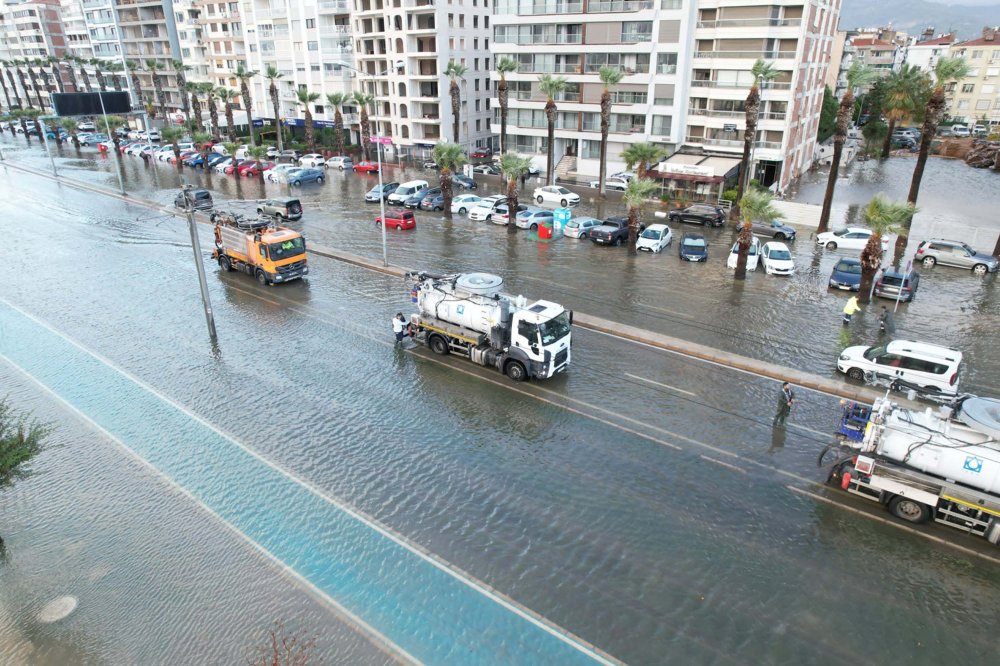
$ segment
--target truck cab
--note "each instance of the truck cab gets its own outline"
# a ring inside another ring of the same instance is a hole
[[[546,301],[536,301],[525,308],[516,310],[512,315],[511,336],[511,347],[523,351],[528,365],[528,375],[532,377],[547,378],[561,371],[569,359],[569,340],[571,325],[569,313],[558,304]],[[512,358],[520,356],[515,352]]]

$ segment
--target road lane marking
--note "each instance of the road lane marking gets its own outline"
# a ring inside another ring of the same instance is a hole
[[[658,386],[677,392],[691,396],[698,397],[696,393],[692,392],[659,382],[639,376],[628,373],[624,373],[626,377],[627,377]]]
[[[834,435],[834,433],[828,431],[826,432],[820,431],[804,426],[794,423],[786,423],[786,426],[792,427],[822,436],[826,437]]]
[[[701,454],[699,454],[699,458],[716,464],[726,468],[737,472],[745,475],[748,473],[745,469],[735,465]]]

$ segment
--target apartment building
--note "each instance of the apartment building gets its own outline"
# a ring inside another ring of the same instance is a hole
[[[82,0],[61,0],[60,12],[66,43],[67,51],[79,57],[90,59],[94,57],[89,36],[89,30],[85,20]]]
[[[113,0],[82,0],[83,18],[88,34],[92,56],[76,53],[81,57],[91,57],[112,62],[121,62],[122,58],[118,33],[117,14]]]
[[[370,110],[374,132],[393,137],[392,150],[415,156],[427,155],[439,140],[453,140],[453,118],[449,94],[451,80],[444,73],[450,59],[465,65],[467,71],[460,83],[459,142],[470,148],[491,143],[490,108],[491,23],[493,10],[489,0],[354,0],[353,40],[357,73],[353,81],[353,86],[375,96],[374,109]]]
[[[972,125],[981,124],[995,127],[1000,125],[1000,39],[997,27],[988,27],[983,29],[981,38],[956,43],[951,46],[950,56],[963,58],[969,64],[969,74],[954,86],[951,96],[949,113],[952,118]]]
[[[929,73],[933,72],[939,58],[948,55],[952,44],[956,41],[954,33],[939,35],[935,35],[933,28],[929,28],[923,34],[909,45],[905,58],[905,63],[919,68]]]
[[[171,61],[182,57],[176,26],[176,13],[191,5],[194,0],[112,0],[116,13],[119,48],[124,50],[126,59],[140,64],[142,68],[136,70],[144,94],[159,118],[176,113],[181,109],[181,99]],[[151,60],[160,68],[155,72],[165,97],[162,105],[155,92],[154,75],[146,63]]]
[[[899,70],[905,60],[908,49],[908,37],[904,34],[883,28],[862,30],[850,38],[850,45],[854,51],[854,59],[869,66],[880,77]],[[870,90],[872,83],[860,88],[859,92],[865,93]]]
[[[825,85],[839,98],[846,89],[846,74],[853,63],[855,50],[848,43],[848,34],[844,31],[836,31],[833,37],[830,60]]]
[[[7,60],[30,60],[43,59],[49,56],[62,56],[66,51],[66,40],[60,14],[60,0],[31,0],[23,3],[4,5],[0,10],[0,58]]]

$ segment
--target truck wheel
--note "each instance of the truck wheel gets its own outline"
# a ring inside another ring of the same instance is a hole
[[[889,504],[889,509],[896,517],[909,522],[918,524],[926,522],[931,516],[931,510],[927,505],[905,497],[897,495],[893,497]]]
[[[433,335],[428,342],[429,347],[435,354],[443,356],[448,355],[450,352],[449,346],[446,340],[440,335]]]
[[[527,373],[524,366],[518,361],[512,361],[507,364],[506,372],[507,376],[514,381],[518,382],[523,381],[527,378]]]
[[[256,271],[256,279],[260,285],[265,286],[268,284],[267,275],[261,270]]]
[[[221,269],[226,272],[229,272],[233,270],[230,259],[224,255],[220,255],[218,262]]]
[[[852,368],[848,370],[847,375],[848,377],[857,381],[864,381],[865,377],[864,373],[861,369],[857,368]]]

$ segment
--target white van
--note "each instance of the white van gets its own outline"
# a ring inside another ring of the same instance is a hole
[[[413,180],[401,184],[387,199],[388,203],[392,204],[401,205],[410,197],[419,192],[429,187],[428,182],[424,180]]]
[[[857,380],[864,379],[868,372],[887,380],[899,379],[931,391],[954,396],[958,393],[960,367],[963,356],[960,351],[937,345],[906,340],[894,340],[885,345],[869,347],[863,346],[848,347],[840,354],[837,365],[838,370]]]
[[[958,137],[969,137],[971,133],[967,126],[963,125],[956,124],[951,127],[951,136]]]

